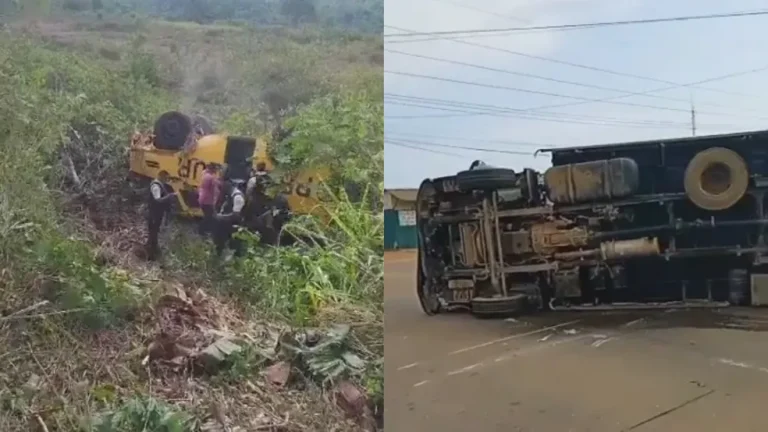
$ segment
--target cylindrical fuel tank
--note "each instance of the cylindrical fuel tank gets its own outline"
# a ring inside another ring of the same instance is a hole
[[[604,260],[609,260],[636,257],[660,255],[660,247],[657,238],[641,238],[628,240],[610,241],[601,243],[600,248],[601,255]]]
[[[547,170],[544,175],[544,182],[549,191],[549,197],[555,204],[570,204],[630,196],[637,191],[639,184],[639,169],[637,164],[632,158],[614,158],[553,167]]]

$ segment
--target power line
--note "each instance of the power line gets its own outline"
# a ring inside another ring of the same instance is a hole
[[[618,21],[609,21],[588,23],[521,27],[486,29],[458,30],[427,32],[419,32],[407,34],[385,34],[384,37],[402,37],[407,38],[417,36],[434,36],[457,35],[466,35],[500,33],[510,33],[526,31],[548,31],[555,30],[593,28],[611,26],[632,25],[671,22],[678,22],[700,20],[746,17],[768,15],[768,10],[760,10],[756,11],[750,11],[730,13],[699,15],[694,15],[662,18],[658,18]]]
[[[682,87],[693,87],[702,90],[724,94],[735,95],[745,97],[760,97],[753,94],[749,94],[699,86],[702,84],[717,81],[766,70],[766,67],[728,74],[686,84],[682,84],[671,81],[624,72],[586,65],[533,54],[526,53],[488,45],[445,37],[441,37],[440,39],[465,45],[472,46],[532,59],[608,74],[659,83],[667,85],[666,87],[635,93],[632,95],[655,93],[675,89]],[[383,25],[385,27],[407,32],[412,33],[415,31],[395,26]],[[631,96],[629,95],[610,98],[609,100],[618,99]],[[568,104],[573,105],[584,103],[582,102]]]
[[[517,155],[533,156],[533,152],[527,152],[510,150],[492,149],[476,147],[460,146],[437,143],[427,141],[407,139],[392,139],[390,138],[386,140],[392,143],[392,141],[410,144],[422,145],[426,146],[442,148],[457,149],[493,153]]]
[[[647,119],[638,119],[634,120],[615,117],[606,117],[554,112],[532,111],[494,105],[476,104],[459,101],[401,95],[390,93],[385,93],[385,103],[454,112],[455,114],[411,115],[397,116],[386,116],[387,119],[445,118],[453,117],[483,116],[488,115],[502,117],[512,117],[524,119],[579,124],[606,126],[625,126],[641,128],[671,128],[676,129],[689,127],[690,123]],[[708,124],[704,127],[733,128],[737,125],[725,124]],[[395,99],[393,102],[387,99]]]
[[[424,79],[481,87],[527,93],[547,96],[564,98],[592,102],[597,102],[615,105],[631,106],[668,111],[681,112],[689,113],[689,109],[666,107],[626,102],[618,102],[607,99],[594,99],[577,96],[560,94],[535,90],[526,89],[490,84],[468,81],[458,80],[450,78],[440,77],[404,72],[400,71],[384,70],[385,73]],[[767,117],[738,115],[734,114],[714,112],[700,112],[700,114],[704,114],[734,117],[752,117],[760,119],[768,119]]]
[[[667,122],[646,120],[642,121],[632,121],[615,118],[572,115],[561,113],[551,113],[527,112],[508,108],[491,106],[487,108],[480,106],[463,105],[459,102],[455,103],[446,103],[405,99],[405,101],[384,100],[386,104],[430,109],[455,113],[456,114],[401,116],[386,116],[387,119],[435,118],[448,117],[484,116],[511,117],[528,120],[534,120],[552,122],[596,126],[650,128],[671,128],[675,129],[688,128],[689,123],[677,122]],[[729,125],[717,125],[721,127],[732,127]]]
[[[428,134],[405,132],[385,132],[385,136],[396,135],[408,137],[427,138],[439,139],[466,142],[473,142],[495,144],[512,145],[529,146],[538,149],[548,147],[555,147],[551,144],[544,144],[525,141],[508,140],[498,139],[492,139],[472,138],[457,136],[452,136]]]
[[[454,153],[435,150],[430,149],[401,143],[385,140],[385,143],[406,148],[437,154],[445,155],[449,156],[458,157],[463,159],[466,157],[461,155]]]
[[[454,2],[450,0],[432,0],[432,1],[451,5],[469,10],[471,10],[485,14],[510,20],[527,24],[531,24],[532,20],[524,19],[508,15],[494,12],[457,2]]]
[[[533,74],[491,67],[465,62],[448,59],[429,56],[389,49],[385,49],[384,51],[406,56],[424,59],[439,62],[458,65],[507,74],[529,78],[547,81],[606,91],[618,92],[626,94],[628,96],[640,96],[671,101],[689,103],[689,99],[662,96],[641,92],[635,92],[614,88],[577,82],[554,78]],[[713,104],[699,104],[717,107],[729,108],[721,104]],[[768,70],[768,65],[759,69],[760,70]],[[744,111],[757,111],[753,109],[748,109]],[[754,70],[749,72],[756,72]]]

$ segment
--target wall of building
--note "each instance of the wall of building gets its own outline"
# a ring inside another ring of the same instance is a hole
[[[399,189],[395,190],[385,190],[385,208],[384,212],[385,234],[385,238],[384,245],[386,250],[401,249],[411,249],[417,247],[417,234],[415,222],[416,194],[418,190],[412,189]]]
[[[411,249],[417,247],[417,234],[415,222],[415,210],[399,210],[389,209],[384,211],[385,236],[384,245],[386,250],[403,249]]]

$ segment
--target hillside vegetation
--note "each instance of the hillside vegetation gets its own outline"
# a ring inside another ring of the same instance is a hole
[[[383,29],[383,0],[123,0],[0,0],[0,13],[7,15],[22,15],[26,14],[43,15],[62,12],[88,14],[94,19],[121,15],[138,16],[143,15],[174,21],[187,21],[205,24],[224,21],[242,25],[278,26],[291,25],[311,25],[380,35]]]
[[[2,2],[6,26],[0,38],[0,254],[0,361],[6,366],[0,373],[0,431],[30,431],[363,430],[381,415],[383,337],[381,296],[383,291],[382,224],[379,211],[383,185],[383,107],[381,37],[328,29],[347,12],[327,12],[361,7],[368,2],[315,2],[317,24],[308,27],[286,18],[278,6],[273,17],[248,9],[238,16],[249,24],[226,22],[240,4],[277,6],[277,2],[164,2],[144,0],[69,2]],[[242,233],[250,248],[247,257],[223,264],[211,258],[211,246],[197,239],[184,221],[174,221],[165,244],[166,256],[161,266],[148,264],[135,255],[145,237],[142,207],[126,182],[128,145],[132,132],[149,127],[160,113],[173,109],[210,117],[220,130],[243,135],[267,135],[286,128],[294,131],[288,139],[273,141],[280,163],[291,169],[310,163],[331,166],[335,178],[324,190],[331,223],[301,216],[286,229],[322,240],[323,248],[314,243],[274,249],[259,245],[256,237]],[[335,180],[359,184],[363,199],[350,200]],[[195,19],[179,4],[206,5],[212,12],[204,19]],[[232,353],[212,367],[204,350],[214,346]],[[363,29],[367,24],[350,14],[348,20]]]

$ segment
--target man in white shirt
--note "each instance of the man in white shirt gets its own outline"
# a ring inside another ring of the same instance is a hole
[[[147,222],[148,224],[147,258],[152,261],[158,258],[160,251],[158,242],[160,230],[170,211],[171,203],[176,194],[168,184],[169,175],[166,171],[162,171],[158,174],[158,178],[153,180],[150,184],[149,192]]]

